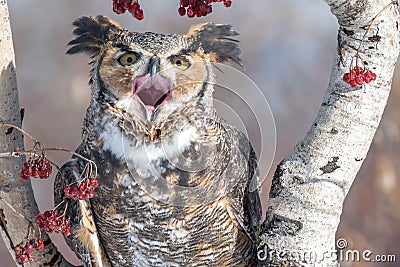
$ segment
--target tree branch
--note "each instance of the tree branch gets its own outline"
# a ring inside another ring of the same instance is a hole
[[[25,239],[28,232],[29,223],[38,212],[30,182],[22,181],[19,177],[24,158],[6,157],[8,158],[0,158],[0,234],[4,241],[9,251],[14,255],[13,248]],[[21,120],[16,79],[15,62],[11,30],[7,5],[7,0],[0,0],[0,90],[0,123],[8,123],[19,126],[21,125]],[[30,266],[59,266],[62,262],[62,257],[45,233],[42,233],[46,245],[43,251],[34,254],[35,260]],[[16,148],[23,150],[23,139],[21,133],[8,127],[0,127],[0,153],[13,151]]]
[[[270,203],[263,227],[259,253],[259,257],[264,259],[263,266],[276,266],[280,264],[287,266],[338,266],[335,253],[335,235],[340,219],[344,200],[365,158],[379,123],[389,95],[394,68],[399,52],[398,6],[393,4],[379,15],[362,43],[361,41],[373,18],[391,2],[387,0],[351,1],[326,1],[339,22],[338,47],[329,85],[316,119],[304,138],[295,147],[293,153],[279,164],[273,178],[270,194]],[[349,71],[352,60],[360,46],[360,65],[366,66],[377,74],[376,81],[353,88],[344,82],[342,78],[345,72]]]

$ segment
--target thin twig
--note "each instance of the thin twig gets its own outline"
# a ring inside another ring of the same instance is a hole
[[[33,142],[37,142],[37,139],[34,138],[28,133],[24,130],[17,126],[11,124],[5,123],[0,123],[0,126],[10,127],[15,129],[19,131],[25,136],[26,136],[32,140]]]
[[[397,0],[391,2],[387,5],[375,15],[368,27],[364,34],[362,38],[359,46],[356,53],[356,57],[358,55],[364,42],[365,38],[367,34],[370,30],[374,24],[375,20],[379,17],[379,15],[387,9],[393,4],[397,3]]]
[[[62,201],[55,206],[52,210],[56,210],[59,206],[65,202],[65,200]]]
[[[24,130],[17,126],[11,124],[5,123],[0,123],[0,126],[10,127],[15,129],[19,131],[25,136],[29,137],[35,144],[33,148],[34,149],[23,151],[19,151],[0,153],[0,158],[3,157],[19,157],[19,155],[26,155],[39,152],[52,151],[60,151],[69,153],[81,159],[94,165],[95,167],[95,172],[97,175],[97,168],[96,164],[92,160],[88,159],[77,153],[67,149],[54,147],[52,148],[48,148],[43,146],[43,143],[36,139]],[[54,165],[59,169],[57,165],[55,163]],[[39,146],[39,148],[36,147]]]

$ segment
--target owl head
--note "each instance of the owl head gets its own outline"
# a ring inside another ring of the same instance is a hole
[[[115,22],[104,16],[81,17],[72,24],[76,27],[73,32],[77,37],[69,43],[70,47],[66,54],[84,53],[88,54],[94,67],[91,74],[92,94],[100,100],[106,98],[111,99],[138,119],[151,123],[184,106],[189,102],[195,102],[200,105],[212,105],[213,75],[211,63],[232,61],[240,64],[240,49],[237,41],[230,37],[237,35],[230,25],[225,25],[209,23],[194,25],[185,35],[173,34],[165,34],[149,32],[141,33],[124,29]]]

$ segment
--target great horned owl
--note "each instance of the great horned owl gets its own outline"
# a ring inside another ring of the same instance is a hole
[[[118,24],[103,16],[91,17],[81,17],[74,22],[76,39],[70,42],[69,54],[84,52],[91,57],[92,70],[90,79],[91,91],[91,101],[84,120],[81,143],[76,152],[97,165],[99,186],[93,198],[82,200],[67,199],[66,216],[71,220],[73,234],[66,238],[68,244],[86,266],[256,266],[256,246],[261,218],[261,206],[257,190],[250,190],[251,183],[258,175],[255,154],[244,134],[219,117],[213,106],[214,76],[212,62],[240,61],[240,49],[236,40],[231,38],[237,34],[230,26],[209,23],[193,26],[185,35],[134,32],[121,28]],[[64,190],[67,185],[83,182],[86,162],[79,157],[74,157],[61,168],[55,183],[55,202],[59,203],[65,198]]]

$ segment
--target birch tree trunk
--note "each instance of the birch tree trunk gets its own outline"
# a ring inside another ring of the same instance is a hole
[[[38,212],[30,182],[21,180],[19,177],[24,158],[9,158],[0,158],[0,234],[4,242],[10,253],[14,255],[13,249],[16,245],[25,240],[28,233],[29,223]],[[21,120],[17,86],[16,77],[15,61],[11,30],[8,9],[6,0],[0,0],[0,99],[0,123],[9,123],[17,126],[21,126]],[[42,233],[45,243],[45,248],[42,252],[34,253],[35,262],[29,266],[59,266],[62,262],[62,257],[50,240],[48,236]],[[10,128],[0,126],[0,153],[5,152],[12,152],[15,148],[24,149],[22,134],[17,131]],[[35,237],[39,236],[37,228],[32,228],[31,233],[36,229]]]
[[[390,92],[394,68],[399,52],[399,12],[397,2],[385,9],[390,2],[389,0],[325,0],[338,20],[339,25],[337,54],[333,65],[330,83],[315,121],[305,136],[295,147],[293,153],[279,164],[274,175],[270,192],[270,203],[263,227],[258,256],[263,260],[263,266],[339,266],[335,252],[335,235],[340,219],[344,200],[365,158],[378,126]],[[359,55],[364,65],[377,74],[377,80],[354,88],[343,82],[342,76],[349,71],[351,62],[356,53],[364,34],[375,17],[381,11],[362,43]]]
[[[304,138],[295,146],[294,153],[280,163],[275,173],[270,193],[270,204],[263,227],[258,257],[265,259],[262,266],[338,266],[338,262],[331,252],[335,251],[335,235],[340,219],[343,203],[353,181],[365,158],[386,104],[390,89],[393,72],[399,51],[398,6],[394,4],[379,15],[361,46],[360,56],[366,65],[377,74],[377,80],[367,84],[353,88],[342,81],[343,74],[349,70],[351,62],[366,30],[375,16],[389,4],[390,0],[325,0],[330,6],[340,25],[338,36],[338,51],[333,67],[330,83],[316,120]],[[0,158],[0,233],[11,253],[14,246],[24,240],[28,230],[28,222],[38,212],[30,183],[19,179],[19,174],[23,161],[19,158]],[[0,123],[10,123],[19,126],[21,122],[16,81],[15,64],[8,10],[6,0],[0,0]],[[35,263],[29,266],[68,266],[45,234],[45,250],[39,254],[35,254]],[[13,151],[16,147],[23,149],[22,136],[16,131],[1,127],[0,142],[0,153]]]

